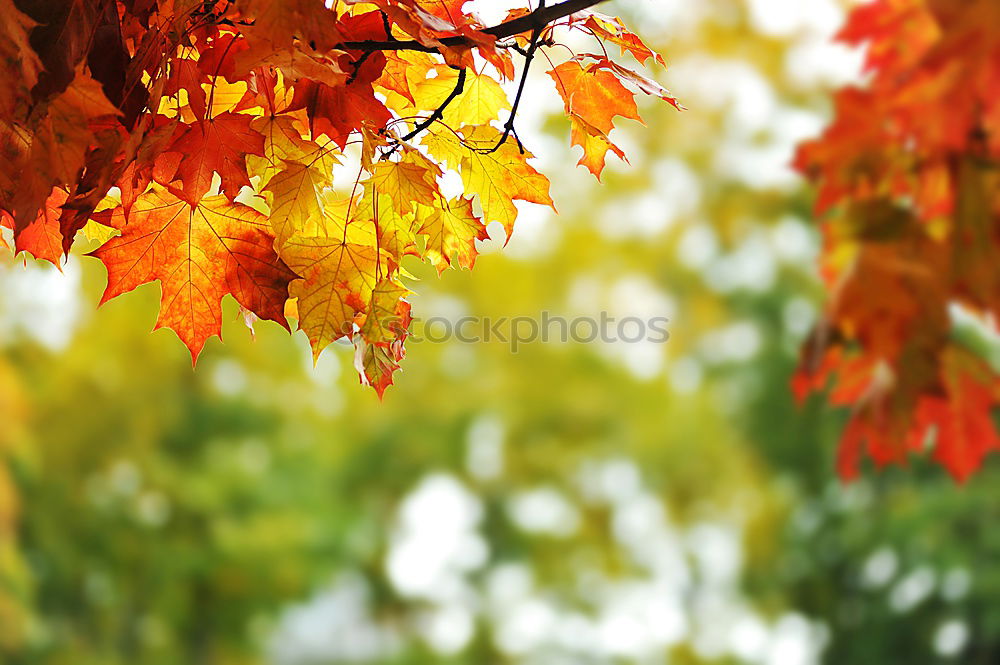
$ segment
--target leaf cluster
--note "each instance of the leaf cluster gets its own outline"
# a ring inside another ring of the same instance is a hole
[[[797,164],[819,185],[818,212],[827,216],[822,272],[832,297],[807,349],[796,384],[801,394],[831,384],[830,401],[854,408],[841,445],[840,471],[846,478],[856,475],[861,458],[869,456],[879,464],[905,461],[908,455],[933,445],[933,458],[962,480],[979,468],[985,455],[1000,448],[991,412],[1000,400],[1000,383],[995,369],[963,342],[953,316],[959,310],[986,325],[1000,314],[1000,234],[1000,29],[1000,5],[989,0],[956,3],[927,0],[899,0],[856,7],[840,37],[848,43],[867,46],[868,85],[844,89],[835,96],[836,119],[822,137],[801,147]]]
[[[572,140],[585,151],[581,163],[599,177],[608,151],[625,158],[609,137],[616,116],[639,120],[633,89],[677,104],[657,83],[611,59],[606,47],[615,46],[643,64],[664,62],[618,19],[588,9],[598,0],[574,0],[515,11],[501,25],[485,26],[457,0],[341,0],[328,7],[320,0],[0,0],[2,22],[0,90],[0,150],[7,164],[0,178],[0,224],[12,229],[14,248],[58,264],[81,231],[103,244],[93,253],[109,271],[103,302],[154,280],[161,285],[161,306],[157,326],[174,329],[196,360],[207,339],[221,333],[221,298],[231,294],[248,316],[304,329],[317,355],[330,343],[345,337],[353,342],[361,379],[382,394],[400,363],[410,321],[403,257],[416,256],[443,270],[453,264],[471,269],[489,222],[499,222],[510,235],[517,213],[515,200],[551,205],[548,180],[533,167],[513,124],[533,59],[544,54],[572,124]],[[566,30],[587,32],[600,48],[555,66],[546,52]],[[502,84],[515,79],[515,59],[524,59],[513,104]],[[449,172],[458,175],[463,191],[446,195],[441,186]]]

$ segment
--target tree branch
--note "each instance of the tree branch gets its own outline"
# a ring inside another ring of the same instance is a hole
[[[525,62],[514,101],[507,121],[504,126],[502,135],[494,146],[485,152],[487,154],[497,151],[507,140],[513,131],[517,112],[521,101],[532,62],[540,43],[540,37],[544,26],[533,28],[529,46],[525,54]],[[524,148],[514,132],[520,152],[524,154]],[[541,0],[541,8],[544,8],[544,0]]]
[[[462,68],[458,68],[458,75],[455,87],[446,99],[442,103],[428,118],[419,124],[410,132],[403,136],[400,140],[404,142],[410,140],[427,128],[443,116],[443,112],[454,99],[463,92],[466,78],[466,69]]]
[[[526,15],[483,29],[481,33],[501,39],[534,30],[539,30],[559,19],[597,4],[606,0],[566,0],[550,6],[542,6]],[[426,45],[414,40],[386,40],[382,41],[372,40],[342,42],[333,46],[337,49],[371,51],[406,50],[429,52],[437,52],[438,48]],[[443,38],[437,41],[444,46],[475,46],[474,42],[462,35]]]

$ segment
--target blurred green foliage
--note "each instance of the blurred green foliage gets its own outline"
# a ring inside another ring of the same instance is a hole
[[[610,167],[598,188],[565,143],[567,128],[556,99],[539,99],[524,122],[541,119],[549,134],[534,136],[561,215],[530,212],[507,249],[484,253],[472,275],[414,265],[414,312],[422,316],[633,315],[670,317],[670,341],[658,346],[532,342],[515,354],[503,343],[411,343],[403,372],[382,403],[358,384],[349,348],[334,346],[313,367],[304,337],[259,324],[254,340],[228,302],[224,345],[212,340],[193,372],[184,349],[169,332],[148,333],[155,316],[155,286],[91,310],[105,279],[97,262],[73,257],[68,280],[80,274],[82,309],[63,348],[7,325],[0,361],[0,651],[4,665],[142,665],[490,663],[993,663],[1000,652],[1000,614],[991,606],[1000,579],[992,564],[1000,544],[988,529],[994,467],[959,489],[934,468],[899,469],[843,488],[834,478],[832,458],[841,416],[792,402],[787,382],[818,299],[808,194],[781,169],[799,126],[823,117],[827,79],[796,76],[792,67],[818,37],[806,31],[770,35],[754,20],[753,3],[714,0],[690,6],[616,7],[663,49],[675,69],[663,77],[691,110],[645,109],[647,126],[620,129],[633,164]],[[4,283],[17,282],[15,261],[4,258]],[[0,319],[23,316],[0,306]]]

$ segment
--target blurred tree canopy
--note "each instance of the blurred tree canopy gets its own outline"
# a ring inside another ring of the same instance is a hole
[[[599,189],[560,139],[567,122],[558,97],[523,111],[544,130],[529,139],[553,176],[557,217],[526,208],[511,244],[487,243],[474,275],[406,263],[427,316],[599,315],[669,317],[667,344],[532,343],[514,353],[503,343],[412,343],[406,368],[383,403],[357,388],[352,348],[329,348],[313,368],[307,341],[264,321],[251,337],[234,302],[224,303],[224,344],[209,341],[196,373],[167,331],[148,334],[157,314],[154,287],[87,313],[66,303],[99,293],[106,279],[100,267],[73,257],[60,278],[50,266],[2,267],[8,290],[0,299],[0,449],[7,463],[0,474],[0,661],[14,665],[227,664],[620,663],[995,663],[999,636],[992,561],[1000,546],[988,528],[994,465],[962,491],[939,469],[920,466],[843,486],[831,476],[831,461],[844,416],[813,400],[798,408],[788,388],[799,345],[813,323],[819,295],[810,194],[787,166],[796,142],[819,131],[828,112],[827,90],[852,74],[852,56],[827,43],[843,13],[834,2],[784,3],[781,16],[754,0],[617,4],[672,61],[666,80],[691,110],[681,115],[643,108],[647,128],[615,132],[633,163],[610,162]],[[69,299],[17,308],[50,276],[70,285]],[[65,340],[40,333],[54,316],[73,331]]]

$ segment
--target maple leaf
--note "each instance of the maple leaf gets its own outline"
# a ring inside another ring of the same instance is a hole
[[[401,342],[394,342],[390,345],[367,344],[363,339],[356,342],[356,359],[355,366],[359,373],[362,385],[372,386],[381,399],[389,385],[393,385],[393,374],[400,369],[400,362],[405,355]]]
[[[37,218],[26,226],[17,230],[9,217],[9,227],[14,230],[15,252],[26,251],[36,258],[48,261],[61,270],[61,261],[63,254],[63,238],[60,229],[59,217],[62,213],[62,207],[68,198],[65,191],[58,187],[53,189],[45,204],[39,211]]]
[[[319,190],[329,179],[327,175],[307,165],[296,162],[285,162],[284,168],[268,181],[265,191],[269,207],[268,217],[279,246],[294,234],[305,232],[319,224],[323,214],[323,210]]]
[[[42,69],[42,63],[37,53],[29,46],[29,32],[38,24],[14,5],[13,0],[0,0],[0,61],[4,66],[0,71],[0,87],[6,92],[0,98],[0,116],[15,117],[26,115],[31,90],[37,82]]]
[[[385,53],[386,63],[379,77],[375,82],[380,91],[397,94],[411,106],[415,103],[414,90],[420,82],[426,80],[429,71],[436,71],[436,62],[433,57],[425,53],[415,52],[398,51]]]
[[[396,280],[390,279],[383,279],[374,286],[371,293],[371,301],[364,321],[359,331],[369,344],[380,344],[388,347],[392,342],[404,340],[412,320],[410,314],[410,304],[403,299],[411,292]]]
[[[941,362],[945,397],[926,397],[917,414],[918,426],[924,429],[934,428],[936,435],[934,458],[949,470],[957,480],[964,481],[980,467],[986,455],[1000,450],[1000,440],[991,413],[1000,393],[998,380],[983,362],[953,347]]]
[[[401,160],[394,162],[382,161],[375,164],[366,186],[372,193],[390,197],[403,214],[413,211],[416,204],[433,205],[441,196],[437,184],[437,177],[442,174],[439,167],[415,150],[410,150]]]
[[[105,91],[110,92],[118,82],[114,80],[120,74],[123,61],[127,57],[117,29],[118,15],[115,3],[86,0],[37,0],[33,2],[24,2],[19,5],[37,25],[32,32],[31,46],[44,66],[32,91],[33,100],[37,102],[50,98],[64,90],[78,74],[85,62],[93,73],[101,72]],[[18,16],[7,14],[3,19],[18,21]]]
[[[555,207],[549,195],[549,181],[526,161],[533,156],[526,151],[522,153],[513,142],[505,142],[494,150],[501,138],[501,132],[490,126],[463,127],[460,131],[465,142],[474,149],[470,150],[454,136],[441,133],[428,135],[423,141],[430,153],[453,168],[459,168],[467,192],[475,194],[484,214],[484,222],[497,221],[503,225],[509,239],[517,213],[514,199]]]
[[[264,136],[264,148],[260,154],[248,154],[247,159],[248,171],[259,177],[258,187],[263,187],[276,175],[285,169],[286,163],[298,163],[325,175],[328,181],[334,166],[339,163],[333,146],[328,142],[324,144],[303,138],[298,128],[296,120],[291,115],[270,115],[254,118],[251,123],[252,129]]]
[[[424,46],[440,48],[447,63],[458,66],[470,66],[472,62],[468,46],[447,47],[439,40],[452,36],[461,36],[483,49],[483,53],[494,52],[495,37],[479,31],[480,26],[474,18],[460,9],[464,3],[457,0],[371,0],[371,3],[378,7],[397,27]],[[360,0],[347,0],[352,4]]]
[[[452,264],[452,256],[456,258],[459,266],[472,270],[478,253],[475,244],[476,240],[485,240],[489,238],[485,225],[473,212],[471,199],[460,199],[444,202],[426,212],[418,232],[426,237],[426,252],[428,259],[440,273]]]
[[[227,112],[193,125],[180,125],[177,133],[167,150],[181,155],[176,172],[170,177],[180,180],[182,198],[192,205],[196,205],[211,188],[213,174],[218,173],[221,180],[221,190],[231,201],[243,186],[251,186],[246,166],[246,156],[252,154],[261,155],[264,150],[264,136],[251,128],[252,117],[245,115]]]
[[[348,242],[334,237],[295,237],[288,240],[281,249],[281,256],[291,269],[302,277],[292,282],[289,292],[297,301],[300,328],[305,331],[312,345],[315,359],[332,341],[353,335],[357,317],[367,309],[376,280],[377,252],[373,246]]]
[[[626,162],[628,161],[623,150],[611,142],[607,135],[592,125],[575,113],[570,113],[571,127],[571,144],[580,146],[583,150],[583,154],[578,164],[586,167],[599,181],[605,164],[607,152],[611,151],[620,159]]]
[[[648,59],[652,58],[663,67],[667,66],[662,56],[648,47],[639,36],[629,30],[619,18],[610,16],[591,10],[586,10],[578,14],[583,17],[582,21],[571,22],[571,25],[577,25],[581,26],[603,41],[618,45],[622,53],[629,52],[641,64],[645,64]]]
[[[257,68],[270,66],[280,71],[286,81],[294,82],[303,79],[309,79],[333,87],[337,87],[346,83],[349,77],[349,73],[343,70],[337,60],[344,53],[340,51],[331,51],[321,56],[295,47],[272,52],[263,57],[258,57],[251,53],[244,54],[244,59],[251,59],[252,66]]]
[[[365,197],[355,203],[352,210],[353,228],[362,228],[370,230],[369,242],[377,247],[388,271],[395,272],[400,265],[404,255],[418,255],[415,232],[416,216],[414,211],[403,213],[389,196],[372,191],[367,191]],[[361,235],[355,232],[354,236]]]
[[[624,160],[624,152],[610,141],[608,135],[614,127],[614,118],[618,116],[641,121],[632,93],[621,84],[617,76],[603,68],[600,63],[585,67],[580,61],[570,60],[549,71],[563,100],[565,109],[572,122],[572,144],[583,147],[583,156],[579,163],[586,166],[599,180],[605,161],[605,155],[610,150]]]
[[[11,123],[0,123],[0,146],[9,166],[0,173],[0,208],[11,213],[15,223],[15,236],[28,225],[34,222],[54,186],[66,186],[75,181],[88,162],[88,151],[97,140],[92,126],[104,118],[113,118],[121,113],[105,96],[99,84],[80,67],[67,87],[49,101],[45,113],[33,117],[27,126]]]
[[[334,87],[309,79],[302,79],[297,84],[292,102],[287,110],[306,109],[310,120],[310,127],[314,134],[325,134],[343,149],[352,132],[360,130],[365,123],[381,127],[391,120],[391,114],[384,104],[375,97],[371,82],[359,79],[347,85]]]
[[[595,61],[587,68],[607,70],[618,78],[620,82],[632,84],[646,95],[655,97],[666,102],[678,110],[685,110],[677,99],[665,88],[654,80],[635,71],[624,67],[613,61],[601,56],[587,53],[584,57]]]
[[[550,70],[549,74],[556,83],[556,88],[563,100],[566,111],[579,116],[599,131],[607,134],[613,129],[615,116],[637,120],[641,120],[634,99],[634,94],[622,85],[615,75],[597,65],[585,66],[580,61],[570,60]]]
[[[199,60],[187,58],[178,58],[170,61],[170,68],[163,91],[167,95],[176,96],[183,90],[187,95],[189,105],[198,121],[205,120],[208,108],[208,98],[203,85],[210,80]]]
[[[160,281],[161,305],[156,327],[170,327],[190,350],[194,363],[208,338],[221,335],[221,299],[229,293],[241,305],[262,319],[275,321],[287,328],[283,307],[289,295],[288,285],[297,276],[278,257],[273,248],[273,238],[265,217],[248,206],[230,201],[224,196],[206,197],[193,207],[177,191],[154,184],[136,200],[127,219],[120,207],[97,218],[122,233],[90,254],[99,258],[108,270],[108,282],[101,303],[149,282]]]
[[[246,25],[241,26],[241,32],[247,40],[247,50],[241,59],[245,62],[259,62],[270,54],[290,47],[298,41],[309,44],[312,49],[321,52],[328,51],[343,38],[342,24],[337,21],[337,15],[322,3],[311,0],[245,0],[241,5],[241,12],[246,20]]]
[[[462,93],[442,112],[442,119],[446,124],[456,127],[463,125],[479,125],[486,124],[497,118],[503,110],[512,108],[506,93],[498,82],[490,77],[473,72],[467,74]],[[436,76],[418,81],[410,87],[415,108],[426,110],[438,108],[455,88],[458,74],[454,69],[447,67],[439,67],[435,69]]]
[[[237,61],[250,47],[243,35],[239,33],[226,31],[208,36],[206,43],[200,48],[196,62],[203,73],[213,78],[221,76],[231,83],[235,83],[243,78],[237,72]],[[243,71],[254,70],[254,66],[242,68]]]
[[[845,478],[854,477],[864,454],[881,464],[901,462],[932,440],[935,460],[961,481],[980,466],[985,455],[1000,448],[990,412],[1000,401],[997,372],[953,343],[949,308],[962,307],[973,313],[994,316],[1000,311],[1000,283],[995,274],[997,254],[998,177],[985,164],[1000,157],[1000,141],[983,131],[999,113],[996,92],[1000,87],[1000,34],[982,27],[1000,22],[998,4],[981,0],[964,3],[894,0],[855,7],[839,37],[849,43],[867,45],[868,83],[863,87],[845,88],[835,96],[835,119],[822,136],[801,146],[796,163],[818,186],[816,212],[825,216],[824,279],[833,291],[829,312],[812,338],[824,340],[822,370],[810,377],[811,353],[803,354],[803,369],[796,381],[800,388],[817,389],[834,376],[830,402],[851,407],[854,415],[842,439],[840,469]]]
[[[265,137],[265,147],[262,156],[248,156],[248,165],[259,178],[258,187],[262,189],[269,207],[268,216],[279,246],[294,233],[311,233],[322,224],[323,210],[320,191],[331,183],[333,166],[338,162],[330,147],[302,138],[292,118],[288,116],[270,116],[256,119],[253,124]]]

